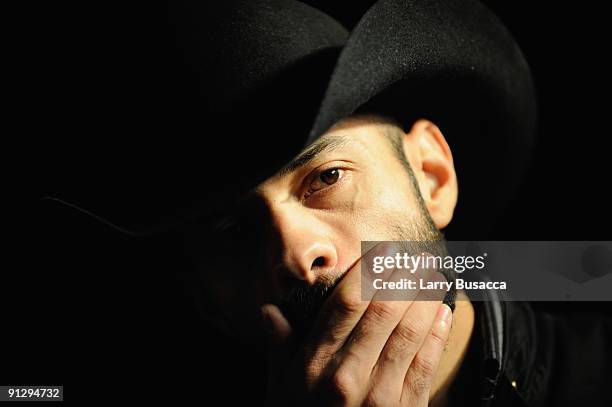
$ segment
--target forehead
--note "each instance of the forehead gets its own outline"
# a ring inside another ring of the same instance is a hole
[[[386,124],[363,117],[351,118],[340,121],[312,144],[297,155],[279,171],[243,195],[236,204],[225,210],[222,220],[232,223],[237,215],[255,207],[259,208],[267,200],[272,197],[286,196],[317,167],[332,161],[341,163],[346,162],[354,163],[361,169],[370,166],[378,167],[387,165],[392,161],[388,159],[392,153],[391,143],[385,141],[388,137],[385,133]]]
[[[388,153],[388,143],[383,143],[384,137],[384,124],[374,121],[367,117],[349,117],[337,123],[318,139],[299,153],[288,163],[275,174],[260,185],[264,185],[291,177],[303,169],[309,167],[335,155],[338,159],[364,158],[380,153]]]
[[[388,147],[388,143],[383,143],[391,125],[382,121],[377,116],[352,116],[339,121],[317,140],[312,144],[306,148],[291,161],[288,165],[305,155],[314,156],[322,155],[346,148],[366,150],[370,152],[377,152],[381,147]],[[279,173],[286,172],[287,166],[279,171]]]

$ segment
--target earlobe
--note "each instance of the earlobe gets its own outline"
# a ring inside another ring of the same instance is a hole
[[[404,149],[418,184],[423,199],[433,221],[439,229],[446,227],[452,218],[457,199],[458,191],[456,175],[451,151],[440,129],[429,120],[422,119],[415,122],[411,129],[405,136]]]

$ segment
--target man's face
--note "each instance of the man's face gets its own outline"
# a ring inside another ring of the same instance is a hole
[[[422,169],[427,153],[411,159],[410,153],[406,156],[407,161],[416,161],[415,177],[411,178],[407,165],[398,155],[406,149],[422,149],[425,144],[415,137],[413,141],[398,128],[365,117],[344,119],[279,172],[255,188],[249,199],[258,209],[251,214],[257,226],[256,238],[244,243],[254,246],[259,270],[251,275],[256,281],[253,289],[258,294],[249,306],[264,303],[276,303],[281,305],[293,323],[307,326],[321,303],[341,276],[361,259],[361,241],[410,240],[425,240],[440,239],[440,234],[426,207],[427,203],[420,191],[425,188],[427,196],[438,192],[431,175]],[[401,132],[395,134],[396,148],[394,148],[392,131]]]

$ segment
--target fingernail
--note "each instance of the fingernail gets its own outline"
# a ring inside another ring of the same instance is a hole
[[[443,303],[439,307],[436,318],[443,326],[450,323],[452,318],[452,312],[449,306]]]

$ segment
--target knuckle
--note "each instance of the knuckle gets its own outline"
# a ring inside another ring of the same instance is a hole
[[[339,298],[337,302],[336,307],[341,314],[347,315],[351,315],[360,312],[364,305],[361,299],[358,295],[344,295]]]
[[[347,369],[340,368],[330,377],[330,388],[334,400],[342,405],[350,405],[358,388],[357,377],[353,372]]]
[[[397,326],[394,333],[397,337],[399,343],[403,343],[407,347],[412,346],[419,345],[426,334],[426,329],[424,325],[421,321],[413,320],[407,320],[409,321],[404,321]]]
[[[397,313],[397,307],[395,303],[391,301],[373,301],[371,304],[371,311],[377,318],[384,319],[389,319],[394,317]]]
[[[422,396],[430,392],[430,382],[420,377],[415,377],[408,383],[408,387],[410,394],[417,397]]]
[[[350,347],[344,350],[342,356],[344,365],[349,365],[357,367],[361,366],[363,362],[363,355],[360,349],[354,347]],[[356,374],[355,372],[351,374]]]
[[[436,365],[435,361],[428,357],[423,357],[416,354],[414,361],[414,366],[415,372],[417,377],[421,378],[427,381],[431,379],[435,373],[436,369]]]
[[[430,340],[431,340],[439,347],[443,347],[446,342],[446,336],[444,332],[441,332],[433,328],[430,334]]]
[[[371,390],[364,401],[363,405],[368,407],[387,406],[389,405],[388,401],[383,391],[376,387]]]

